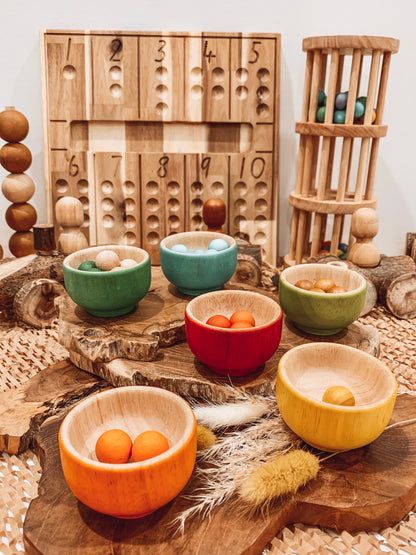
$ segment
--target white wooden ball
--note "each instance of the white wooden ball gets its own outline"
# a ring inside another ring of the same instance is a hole
[[[123,268],[130,268],[135,266],[139,264],[135,261],[135,260],[127,258],[122,260],[121,259],[120,266]]]
[[[120,265],[120,260],[118,254],[114,251],[108,249],[99,252],[96,257],[95,262],[96,266],[102,270],[107,271],[111,270],[116,267]]]

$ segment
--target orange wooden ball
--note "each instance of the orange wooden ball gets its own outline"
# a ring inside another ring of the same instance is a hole
[[[0,137],[7,142],[17,143],[25,139],[29,131],[29,124],[27,118],[20,112],[12,108],[6,108],[6,110],[0,113]]]
[[[2,192],[6,199],[13,203],[20,203],[27,202],[33,195],[35,191],[35,185],[31,177],[24,173],[20,173],[16,174],[10,174],[3,180],[2,187]]]
[[[27,170],[31,164],[32,160],[32,156],[30,151],[23,143],[6,143],[0,150],[0,164],[8,171],[14,173],[21,173]]]
[[[17,257],[17,258],[29,255],[30,254],[35,254],[33,232],[31,231],[24,231],[20,232],[16,231],[10,238],[9,243],[9,249],[13,256]]]
[[[29,231],[33,226],[36,222],[37,218],[37,213],[35,209],[31,204],[27,203],[17,203],[9,206],[6,211],[5,218],[7,223],[13,230],[18,231]]]

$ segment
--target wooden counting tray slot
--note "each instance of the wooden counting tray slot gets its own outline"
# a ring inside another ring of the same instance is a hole
[[[202,204],[210,198],[221,198],[227,205],[227,218],[223,230],[233,236],[241,234],[253,243],[261,245],[265,259],[274,265],[277,256],[278,148],[280,65],[280,34],[206,33],[158,33],[50,30],[42,32],[44,122],[45,132],[45,168],[49,209],[58,237],[61,231],[55,220],[54,206],[61,196],[74,196],[80,200],[84,209],[84,223],[82,229],[90,244],[134,244],[148,250],[154,265],[159,263],[158,243],[167,235],[177,232],[205,229],[202,217]]]

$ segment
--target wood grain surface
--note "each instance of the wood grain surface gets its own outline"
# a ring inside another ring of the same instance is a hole
[[[211,519],[196,518],[187,525],[183,536],[175,534],[176,528],[169,526],[173,518],[188,505],[184,494],[192,492],[197,485],[192,478],[180,496],[168,505],[145,518],[134,520],[120,520],[94,512],[78,502],[66,485],[60,463],[57,436],[61,420],[56,418],[47,420],[36,437],[36,449],[43,468],[38,497],[31,502],[23,526],[24,542],[27,554],[60,555],[79,553],[88,555],[117,553],[121,555],[139,554],[166,555],[180,553],[186,555],[260,554],[269,541],[287,524],[297,522],[353,532],[360,530],[379,530],[393,525],[406,515],[416,502],[416,424],[402,425],[386,431],[373,443],[363,448],[339,454],[323,462],[318,477],[291,499],[279,501],[268,515],[247,517],[239,515],[231,501],[213,511]],[[416,399],[408,395],[399,395],[391,422],[399,422],[416,417]]]
[[[66,360],[55,364],[41,371],[18,388],[8,390],[0,393],[0,452],[15,454],[22,453],[30,446],[34,436],[43,422],[52,415],[61,414],[81,398],[99,390],[109,387],[108,383],[75,367],[70,361]]]
[[[70,350],[70,359],[75,365],[104,379],[116,386],[133,385],[152,385],[162,387],[183,395],[189,395],[222,402],[233,396],[232,386],[251,393],[260,394],[270,394],[274,389],[278,362],[283,354],[292,347],[309,342],[330,341],[350,345],[378,357],[380,344],[378,331],[372,327],[355,322],[339,333],[333,336],[313,336],[299,331],[284,317],[281,342],[275,354],[256,371],[245,377],[233,377],[216,374],[194,357],[186,342],[181,342],[159,350],[155,361],[135,361],[124,358],[117,358],[107,362],[92,361],[76,352]]]

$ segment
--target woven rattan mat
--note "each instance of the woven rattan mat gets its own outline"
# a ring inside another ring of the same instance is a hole
[[[263,553],[270,555],[288,554],[327,553],[348,554],[352,553],[367,554],[394,553],[416,555],[416,514],[411,512],[398,525],[378,533],[364,533],[350,534],[346,532],[337,534],[330,530],[298,524],[287,527],[278,534]],[[19,386],[45,367],[65,359],[69,354],[59,343],[57,337],[57,321],[50,328],[39,330],[0,323],[0,391]],[[29,450],[18,456],[0,455],[0,555],[18,554],[24,552],[22,536],[25,513],[30,502],[37,494],[37,487],[41,471],[35,452]],[[416,392],[416,320],[401,320],[393,317],[382,307],[378,306],[367,315],[360,319],[361,323],[374,326],[380,333],[381,352],[379,357],[386,362],[397,377],[400,392]]]

